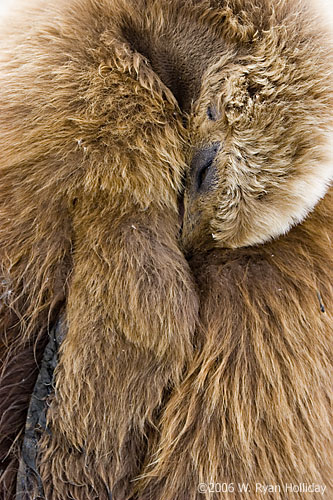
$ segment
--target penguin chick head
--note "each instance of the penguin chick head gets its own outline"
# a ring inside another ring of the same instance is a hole
[[[185,186],[182,237],[184,248],[190,251],[209,242],[214,246],[234,248],[259,244],[286,233],[292,226],[301,222],[325,194],[333,178],[333,109],[332,50],[318,29],[300,15],[299,22],[295,25],[295,16],[288,17],[257,35],[237,56],[232,46],[208,68],[204,76],[200,95],[193,107],[189,123],[192,148]]]

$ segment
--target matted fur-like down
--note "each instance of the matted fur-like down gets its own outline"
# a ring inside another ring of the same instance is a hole
[[[33,345],[37,341],[36,360],[40,358],[46,335],[61,308],[65,308],[68,331],[61,348],[53,398],[48,412],[49,432],[41,437],[39,467],[47,500],[108,498],[111,491],[114,499],[187,500],[221,498],[219,493],[199,493],[198,483],[250,483],[250,499],[264,498],[254,484],[323,483],[332,496],[332,314],[332,197],[330,193],[316,206],[330,183],[333,168],[327,153],[327,138],[332,126],[332,51],[307,2],[287,0],[136,0],[63,0],[55,2],[40,1],[0,35],[0,243],[2,278],[1,329],[1,411],[16,423],[10,431],[1,421],[1,457],[11,461],[1,480],[4,493],[10,499],[15,444],[23,427],[28,398],[36,375]],[[222,145],[216,159],[214,189],[196,196],[192,189],[190,164],[194,151],[216,142]],[[187,176],[182,236],[179,240],[178,198],[185,172]]]
[[[177,245],[178,221],[177,196],[184,166],[182,130],[179,108],[169,89],[161,82],[142,55],[132,50],[117,22],[117,15],[129,16],[134,7],[122,2],[75,2],[43,3],[30,12],[18,27],[8,29],[9,36],[2,39],[0,116],[1,124],[1,185],[0,189],[1,221],[0,239],[3,292],[1,334],[4,350],[3,381],[13,364],[19,362],[23,345],[48,327],[57,304],[65,301],[68,333],[63,346],[57,378],[56,397],[50,413],[51,442],[47,444],[41,468],[47,497],[103,498],[108,489],[120,498],[128,496],[130,480],[139,473],[149,434],[153,432],[163,396],[177,383],[192,355],[192,339],[198,309],[197,298],[187,262]],[[2,401],[6,414],[17,413],[12,398],[20,399],[27,389],[25,382],[15,380],[15,387],[4,389],[11,394]],[[17,435],[21,428],[17,424],[12,434]]]
[[[163,413],[161,438],[158,451],[151,466],[145,472],[143,499],[249,498],[254,499],[318,498],[318,493],[293,493],[289,485],[322,485],[325,489],[324,498],[333,498],[332,473],[333,469],[332,386],[333,358],[333,263],[332,240],[333,236],[332,195],[331,191],[306,221],[278,240],[254,248],[219,249],[198,253],[189,261],[200,290],[200,326],[197,331],[199,348],[198,353],[178,391],[173,394]],[[205,494],[200,494],[197,489],[202,482],[206,485]],[[248,495],[238,489],[241,484],[248,485]]]

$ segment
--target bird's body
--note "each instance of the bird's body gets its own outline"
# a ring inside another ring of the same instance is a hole
[[[5,28],[0,37],[0,164],[1,347],[0,406],[2,413],[0,451],[4,471],[1,484],[6,499],[14,490],[16,461],[29,400],[37,375],[35,358],[41,359],[49,331],[61,315],[66,325],[47,414],[48,430],[40,433],[37,465],[43,493],[48,500],[114,499],[187,500],[222,497],[218,490],[199,492],[199,484],[233,483],[236,489],[225,493],[225,498],[242,498],[235,483],[249,483],[249,498],[260,499],[266,496],[254,484],[319,483],[332,490],[332,313],[332,196],[326,193],[333,174],[328,145],[332,126],[332,52],[306,1],[240,0],[164,0],[74,0],[55,2],[39,1]],[[179,228],[179,205],[184,207]]]

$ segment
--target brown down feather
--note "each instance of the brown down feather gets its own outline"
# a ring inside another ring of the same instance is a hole
[[[0,494],[5,500],[13,498],[17,464],[27,408],[47,335],[60,310],[65,310],[68,330],[60,352],[53,395],[48,412],[49,430],[39,442],[39,468],[47,500],[105,500],[111,491],[114,500],[192,500],[221,498],[221,493],[198,492],[199,483],[250,483],[249,499],[285,499],[287,495],[255,492],[255,484],[316,483],[326,485],[326,498],[333,498],[332,383],[332,300],[333,296],[332,191],[326,193],[332,177],[330,141],[333,115],[332,52],[326,31],[320,27],[307,0],[62,0],[55,2],[37,1],[0,30],[0,237],[1,289],[0,318],[0,456],[1,464]],[[199,196],[191,190],[191,161],[196,151],[216,141],[222,144],[215,163],[216,177],[212,190]],[[178,199],[183,194],[185,211],[180,234]],[[238,491],[223,498],[243,498]],[[214,109],[214,121],[207,116],[207,109]]]

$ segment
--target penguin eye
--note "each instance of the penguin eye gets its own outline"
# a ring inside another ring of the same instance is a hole
[[[212,108],[209,106],[207,109],[207,115],[209,119],[209,120],[214,121],[214,117],[213,115]]]
[[[207,109],[207,116],[210,121],[216,121],[220,118],[220,114],[218,110],[214,105],[209,105]]]

